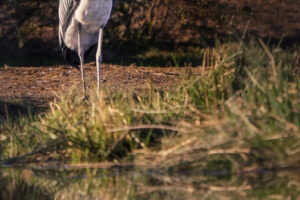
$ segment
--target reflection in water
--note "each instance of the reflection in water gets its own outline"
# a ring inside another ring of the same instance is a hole
[[[133,170],[131,169],[79,169],[81,170],[55,169],[48,170],[2,168],[0,171],[0,199],[14,200],[23,199],[37,199],[41,200],[52,199],[105,199],[109,200],[118,199],[186,199],[190,200],[197,199],[249,199],[266,198],[266,197],[278,199],[300,199],[300,174],[294,171],[284,171],[279,173],[269,172],[238,177],[229,177],[199,176],[184,174],[178,174],[168,175],[155,172]]]

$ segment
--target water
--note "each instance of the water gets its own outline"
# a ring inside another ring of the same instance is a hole
[[[257,173],[250,173],[239,176],[223,175],[216,175],[196,173],[169,174],[130,168],[99,169],[93,168],[73,169],[69,168],[0,168],[0,199],[11,200],[38,199],[36,200],[57,199],[102,199],[106,200],[137,199],[141,200],[146,199],[156,200],[165,199],[172,199],[179,200],[186,199],[190,200],[199,199],[300,199],[300,175],[299,170],[284,170],[277,172],[268,171]]]

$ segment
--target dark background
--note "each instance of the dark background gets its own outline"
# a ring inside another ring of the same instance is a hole
[[[152,48],[171,51],[179,48],[196,47],[204,48],[213,45],[216,38],[220,40],[240,40],[248,23],[246,38],[259,37],[277,42],[284,37],[284,45],[298,45],[300,36],[300,1],[296,0],[182,0],[117,0],[117,7],[105,29],[104,42],[104,62],[119,64],[128,64],[135,61],[135,55],[148,51]],[[58,18],[57,14],[58,0],[1,0],[0,5],[0,64],[32,66],[60,64],[62,59],[58,43],[57,32]]]

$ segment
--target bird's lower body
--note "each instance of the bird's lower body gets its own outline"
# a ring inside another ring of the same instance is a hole
[[[100,80],[101,76],[100,74],[102,59],[102,50],[103,32],[103,28],[100,28],[99,31],[98,43],[97,48],[96,58],[97,74],[97,94],[99,94],[100,88]],[[86,88],[84,70],[84,52],[81,37],[81,28],[82,28],[80,23],[78,23],[78,54],[80,61],[80,67],[82,83],[82,86],[84,94],[86,94]]]

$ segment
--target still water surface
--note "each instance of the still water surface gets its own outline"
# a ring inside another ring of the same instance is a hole
[[[285,170],[278,172],[267,171],[258,173],[254,173],[238,176],[232,176],[227,173],[220,173],[200,174],[193,170],[193,173],[169,174],[133,169],[97,169],[93,168],[81,169],[69,169],[65,168],[61,169],[54,168],[50,169],[36,168],[0,168],[0,199],[11,200],[26,200],[70,199],[74,200],[81,199],[102,199],[106,200],[137,199],[141,200],[146,199],[156,200],[165,199],[186,200],[203,199],[300,199],[300,170]]]

